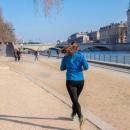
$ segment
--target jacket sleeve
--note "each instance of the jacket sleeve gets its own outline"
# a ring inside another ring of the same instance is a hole
[[[83,54],[82,59],[82,65],[84,70],[88,70],[89,66],[87,60],[84,56]]]
[[[66,70],[66,68],[65,57],[64,57],[61,62],[60,69],[62,71]]]

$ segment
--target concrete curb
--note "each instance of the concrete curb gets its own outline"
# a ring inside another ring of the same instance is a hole
[[[121,68],[126,69],[130,69],[130,65],[120,64],[112,63],[108,62],[104,62],[93,60],[88,60],[88,62],[97,64],[104,65],[108,66]]]

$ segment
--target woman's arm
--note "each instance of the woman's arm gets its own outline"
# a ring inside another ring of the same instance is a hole
[[[84,56],[83,54],[82,61],[83,69],[86,70],[88,70],[89,66],[87,60]]]

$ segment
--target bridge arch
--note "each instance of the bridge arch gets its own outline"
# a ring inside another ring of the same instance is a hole
[[[107,47],[103,46],[94,46],[94,48],[96,48],[102,51],[109,51],[111,50]]]

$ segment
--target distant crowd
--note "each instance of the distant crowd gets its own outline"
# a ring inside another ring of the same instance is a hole
[[[13,52],[15,60],[16,61],[20,61],[21,60],[22,52],[21,48],[14,48],[14,52]],[[38,62],[39,51],[37,50],[35,51],[33,51],[34,57],[35,57],[34,60],[36,61],[37,60]]]

